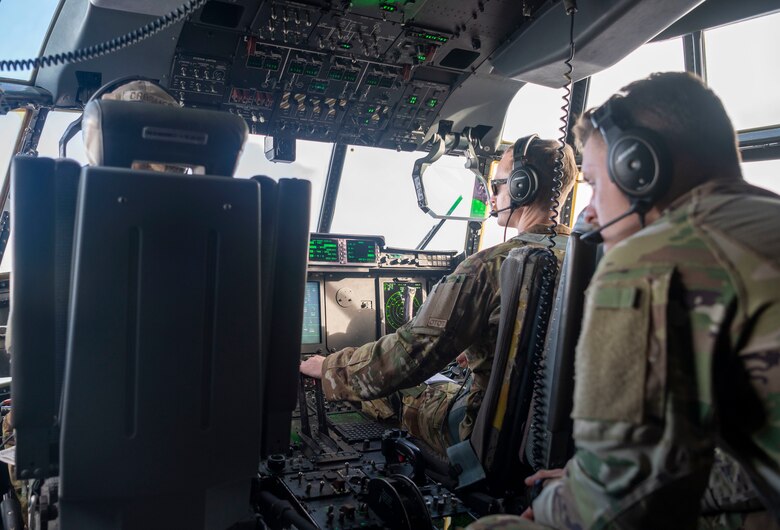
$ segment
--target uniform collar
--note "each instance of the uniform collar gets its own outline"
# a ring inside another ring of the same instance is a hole
[[[548,235],[550,234],[550,225],[540,224],[535,224],[525,230],[521,231],[521,233]],[[563,224],[559,224],[555,229],[556,233],[559,235],[570,235],[571,231],[569,227]]]
[[[720,193],[729,194],[743,194],[747,192],[772,197],[777,197],[776,194],[768,190],[754,186],[741,179],[727,178],[729,179],[715,179],[704,183],[693,188],[673,201],[666,209],[664,213],[672,212],[685,205],[693,199],[697,199]]]

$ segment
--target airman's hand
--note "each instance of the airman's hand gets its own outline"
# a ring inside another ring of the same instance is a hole
[[[303,361],[300,365],[300,372],[306,376],[317,379],[321,379],[322,375],[322,368],[325,358],[324,356],[318,355],[314,355]]]
[[[456,361],[459,367],[464,368],[468,367],[468,359],[465,352],[461,352],[456,358]]]
[[[559,468],[559,469],[544,470],[540,470],[525,479],[525,484],[530,487],[534,485],[538,480],[544,480],[546,485],[547,480],[558,479],[564,476],[564,469]]]

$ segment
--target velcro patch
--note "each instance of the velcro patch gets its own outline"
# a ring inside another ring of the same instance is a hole
[[[615,309],[628,308],[636,308],[638,305],[638,299],[641,291],[635,286],[616,286],[614,287],[602,287],[594,293],[594,306],[598,308],[611,308]]]
[[[451,325],[457,325],[457,315],[455,310],[462,290],[465,283],[471,280],[468,275],[451,275],[436,284],[425,302],[420,309],[412,324],[412,331],[419,334],[430,335],[441,335]]]

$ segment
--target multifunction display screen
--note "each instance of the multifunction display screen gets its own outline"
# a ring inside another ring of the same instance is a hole
[[[376,263],[376,246],[373,241],[359,240],[346,240],[347,254],[347,263]]]
[[[377,263],[378,248],[377,243],[374,239],[343,238],[337,237],[315,237],[309,240],[309,261],[313,262],[346,265],[373,265]]]
[[[309,245],[309,260],[318,262],[339,263],[338,239],[311,239]]]
[[[303,310],[303,320],[301,344],[318,344],[322,343],[321,330],[320,284],[318,281],[307,281],[306,286]]]
[[[412,304],[412,316],[416,315],[423,301],[422,282],[401,282],[389,281],[383,284],[384,311],[385,325],[385,333],[393,333],[408,320],[406,317],[407,313],[406,308],[410,300]]]

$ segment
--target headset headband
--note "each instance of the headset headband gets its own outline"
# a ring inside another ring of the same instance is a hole
[[[145,81],[153,83],[167,93],[174,99],[176,99],[168,90],[159,85],[159,80],[137,75],[129,75],[113,80],[103,85],[94,92],[87,101],[85,105],[92,101],[99,99],[104,95],[127,83],[134,81]],[[66,159],[67,153],[67,143],[81,130],[83,114],[71,123],[70,123],[63,133],[59,141],[59,156]]]
[[[629,123],[621,109],[621,105],[614,98],[610,98],[601,106],[590,113],[590,120],[593,127],[599,130],[607,144],[608,145],[612,144],[619,134],[623,132],[629,127]]]
[[[533,141],[538,138],[538,134],[531,134],[516,141],[513,150],[513,163],[516,168],[520,164],[525,165],[526,163],[527,151]]]

